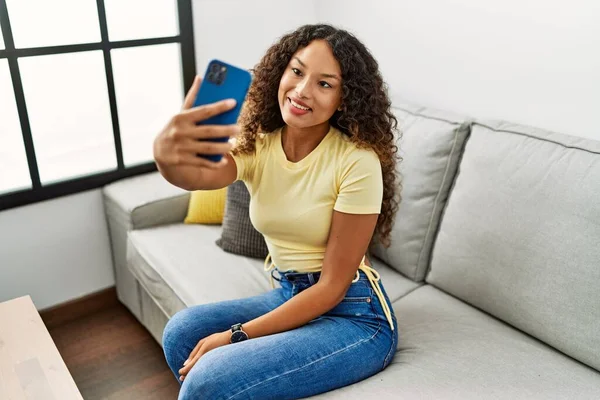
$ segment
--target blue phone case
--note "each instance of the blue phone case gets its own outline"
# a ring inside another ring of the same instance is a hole
[[[209,63],[200,88],[193,105],[194,107],[232,98],[236,100],[236,108],[197,123],[197,125],[230,125],[236,123],[251,83],[251,74],[247,71],[215,59]],[[198,154],[196,155],[215,162],[221,161],[222,155],[210,155]],[[230,138],[228,137],[213,139],[205,139],[218,142],[227,142]]]

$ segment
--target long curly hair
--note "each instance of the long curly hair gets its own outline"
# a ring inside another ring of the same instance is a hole
[[[293,55],[298,50],[305,47],[315,40],[323,40],[328,43],[341,68],[342,76],[342,110],[334,113],[329,122],[346,135],[359,147],[373,149],[377,154],[381,163],[383,178],[383,191],[382,210],[379,216],[373,239],[388,247],[390,243],[390,234],[394,218],[400,199],[400,183],[396,171],[396,164],[402,159],[398,154],[395,133],[397,126],[397,121],[390,109],[391,103],[387,93],[387,88],[379,71],[378,64],[367,48],[351,33],[325,24],[302,26],[296,30],[281,37],[266,53],[253,70],[254,78],[240,117],[241,132],[233,154],[248,154],[254,152],[257,134],[272,132],[285,125],[278,101],[278,90],[281,78]]]

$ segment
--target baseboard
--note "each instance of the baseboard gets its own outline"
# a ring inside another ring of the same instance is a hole
[[[65,302],[52,307],[41,310],[39,312],[47,328],[51,329],[95,312],[115,306],[119,303],[116,292],[116,287],[113,286],[94,293],[89,294],[82,297]]]

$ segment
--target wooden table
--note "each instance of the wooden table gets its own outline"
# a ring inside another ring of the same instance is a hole
[[[29,295],[0,303],[0,399],[5,400],[60,400],[83,399],[78,389]]]

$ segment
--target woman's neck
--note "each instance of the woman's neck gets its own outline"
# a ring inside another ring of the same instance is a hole
[[[281,134],[282,146],[288,160],[292,162],[297,162],[303,159],[315,149],[327,134],[330,129],[329,123],[327,122],[320,125],[307,128],[296,128],[285,125]]]

